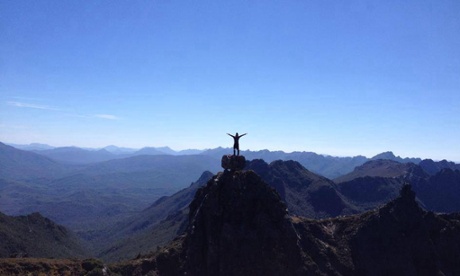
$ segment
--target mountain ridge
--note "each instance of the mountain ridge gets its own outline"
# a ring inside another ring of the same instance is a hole
[[[189,225],[184,235],[180,236],[157,252],[135,260],[119,263],[109,267],[113,272],[125,275],[144,275],[148,273],[163,275],[255,275],[456,275],[460,270],[460,264],[456,261],[460,256],[460,218],[459,214],[439,215],[421,210],[415,199],[415,194],[409,185],[403,186],[398,197],[380,208],[358,215],[318,220],[289,216],[279,196],[252,171],[220,173],[212,178],[205,187],[199,189],[190,205]]]

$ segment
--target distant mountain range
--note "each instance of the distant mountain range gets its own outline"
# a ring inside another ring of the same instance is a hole
[[[66,164],[78,164],[82,165],[142,155],[202,155],[211,156],[218,159],[223,155],[232,153],[232,149],[219,147],[214,149],[202,150],[192,149],[179,151],[175,151],[168,147],[145,147],[141,149],[126,148],[118,147],[113,145],[98,149],[93,149],[73,147],[60,147],[56,148],[48,145],[40,144],[21,145],[11,144],[16,148],[24,150],[32,151],[50,158],[55,161]],[[390,151],[382,153],[370,158],[362,156],[348,157],[337,157],[319,154],[312,152],[294,152],[288,153],[281,151],[271,151],[267,150],[253,151],[240,151],[249,160],[258,159],[262,159],[269,163],[276,160],[292,160],[297,161],[312,172],[322,175],[330,179],[333,179],[351,172],[355,167],[361,165],[370,160],[384,159],[396,161],[402,163],[407,163],[411,162],[417,164],[422,161],[420,158],[403,158],[395,155]]]

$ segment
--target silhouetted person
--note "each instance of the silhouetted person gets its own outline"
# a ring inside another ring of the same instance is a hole
[[[235,155],[235,149],[237,152],[238,157],[240,152],[239,147],[239,138],[240,138],[248,133],[241,134],[243,135],[238,135],[238,133],[235,134],[235,136],[228,133],[227,134],[232,137],[233,137],[234,141],[233,150],[234,153],[232,154]]]

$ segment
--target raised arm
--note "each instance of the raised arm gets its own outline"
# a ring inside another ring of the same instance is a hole
[[[239,136],[240,137],[245,136],[247,133],[245,133]]]
[[[228,135],[234,138],[236,137],[232,135],[228,133],[227,132]]]

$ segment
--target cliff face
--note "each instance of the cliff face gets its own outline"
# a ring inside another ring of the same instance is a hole
[[[264,183],[258,175],[251,171],[243,172],[239,171],[234,173],[220,173],[204,188],[199,191],[190,206],[189,228],[187,237],[184,242],[186,259],[184,269],[193,275],[257,275],[282,274],[291,275],[302,274],[303,270],[302,260],[296,232],[287,215],[286,206],[282,203],[278,194]]]

